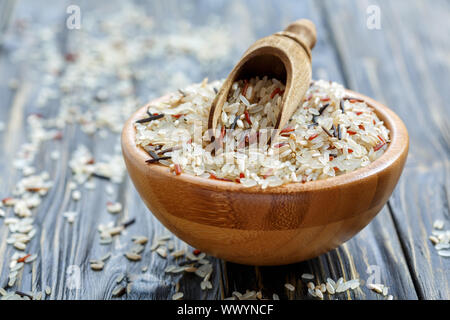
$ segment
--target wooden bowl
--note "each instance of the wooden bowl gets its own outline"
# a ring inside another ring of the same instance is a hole
[[[129,174],[142,199],[154,215],[170,230],[181,239],[200,250],[220,258],[237,263],[255,265],[279,265],[293,263],[312,258],[335,248],[353,236],[367,225],[384,206],[391,194],[401,174],[407,155],[409,142],[407,130],[400,118],[390,109],[370,98],[348,90],[347,95],[363,99],[373,107],[390,131],[391,142],[383,155],[367,167],[332,178],[304,183],[292,183],[263,190],[259,187],[246,188],[238,183],[207,179],[187,174],[176,176],[165,166],[144,163],[149,157],[146,152],[135,144],[135,121],[145,117],[147,106],[142,107],[125,124],[122,135],[122,149]]]

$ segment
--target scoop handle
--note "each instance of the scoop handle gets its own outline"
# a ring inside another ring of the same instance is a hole
[[[278,33],[280,35],[286,36],[296,41],[303,46],[308,53],[309,57],[311,57],[311,51],[314,47],[316,43],[316,30],[315,26],[313,22],[307,19],[300,19],[288,25],[283,31]]]

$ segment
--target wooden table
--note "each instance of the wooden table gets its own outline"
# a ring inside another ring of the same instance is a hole
[[[377,99],[389,106],[403,119],[409,131],[411,146],[405,170],[388,204],[366,228],[339,248],[312,260],[292,265],[276,267],[243,266],[211,258],[215,270],[212,276],[213,290],[201,291],[199,278],[190,274],[173,276],[163,272],[170,261],[151,252],[148,243],[141,262],[130,262],[123,255],[133,235],[141,234],[153,239],[167,232],[142,203],[130,180],[126,178],[123,183],[112,185],[112,194],[104,192],[109,182],[98,178],[95,190],[81,189],[83,196],[79,202],[71,200],[68,184],[72,174],[67,163],[79,143],[86,144],[94,155],[109,154],[118,137],[117,133],[107,131],[107,138],[89,137],[75,124],[64,127],[62,140],[43,144],[34,164],[38,171],[48,170],[54,185],[34,214],[38,233],[28,246],[27,251],[39,255],[37,260],[23,269],[13,290],[28,292],[44,290],[48,285],[53,291],[47,299],[110,299],[118,275],[122,273],[134,280],[130,291],[120,299],[171,299],[178,281],[186,299],[221,299],[230,296],[233,291],[261,290],[266,298],[277,292],[281,299],[309,299],[305,283],[300,278],[301,273],[313,273],[317,279],[358,278],[366,282],[371,275],[379,276],[379,282],[385,284],[395,299],[450,299],[450,259],[439,256],[428,238],[433,228],[433,221],[440,219],[449,224],[450,146],[449,99],[450,44],[448,40],[450,5],[449,1],[374,1],[278,1],[274,0],[230,1],[134,1],[134,5],[154,19],[154,33],[169,35],[179,21],[189,21],[197,28],[213,22],[225,26],[231,33],[230,52],[216,63],[201,63],[189,53],[169,52],[147,59],[145,67],[155,71],[155,81],[134,80],[134,94],[142,103],[167,91],[176,89],[168,74],[168,65],[182,65],[182,72],[189,82],[199,82],[206,76],[212,79],[223,78],[248,45],[256,39],[280,30],[291,21],[304,17],[313,20],[317,26],[318,41],[313,53],[313,77],[341,82],[347,87]],[[83,25],[85,18],[102,6],[104,10],[97,18],[107,21],[122,10],[123,1],[38,1],[17,1],[3,47],[0,51],[0,121],[6,126],[0,133],[0,198],[8,197],[21,175],[13,166],[13,160],[21,145],[28,141],[26,117],[35,111],[49,118],[57,114],[61,102],[59,97],[49,100],[44,108],[38,106],[36,95],[44,85],[45,79],[31,63],[17,62],[13,59],[14,52],[29,45],[30,31],[55,24],[62,31],[54,41],[62,56],[73,49],[68,48],[75,31],[65,28],[66,9],[69,4],[78,4],[82,14],[82,30],[89,33],[91,25]],[[122,221],[135,218],[136,222],[109,246],[99,244],[97,225],[112,219],[104,204],[108,201],[120,201],[125,208],[115,219]],[[15,249],[6,244],[8,229],[0,217],[0,286],[5,287],[8,281],[9,260]],[[359,289],[339,294],[325,299],[386,299],[362,285]],[[91,271],[89,261],[111,251],[112,255],[102,272]],[[366,20],[379,8],[381,29],[371,29]],[[80,212],[74,224],[68,224],[62,213],[69,210]],[[49,153],[56,148],[62,152],[57,163],[49,159]],[[295,292],[288,292],[284,286],[285,282],[296,286]],[[8,85],[11,79],[18,79],[18,85],[13,90]],[[5,12],[8,1],[1,1],[0,12]],[[75,286],[66,280],[74,277],[80,282]],[[177,247],[187,247],[182,241],[176,240]],[[14,216],[12,209],[6,209],[6,216]],[[148,266],[148,271],[142,272],[142,266]],[[29,48],[30,58],[35,52]]]

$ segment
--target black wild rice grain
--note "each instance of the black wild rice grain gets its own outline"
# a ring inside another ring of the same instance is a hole
[[[345,114],[344,104],[344,100],[341,100],[340,103],[340,108],[343,114],[344,112]]]
[[[331,104],[328,103],[326,104],[319,109],[319,115],[322,115],[323,111]]]
[[[15,291],[15,295],[16,294],[23,297],[27,297],[31,299],[32,300],[33,300],[33,296],[30,295],[26,293],[19,291]]]
[[[168,160],[172,158],[170,156],[166,156],[164,157],[159,157],[155,159],[150,159],[146,160],[146,163],[155,163],[159,161],[160,160]]]
[[[140,124],[150,122],[154,120],[160,119],[160,118],[164,117],[164,114],[162,113],[157,115],[152,115],[146,118],[142,119],[136,121],[136,123],[142,123]]]
[[[239,118],[239,116],[236,116],[231,126],[231,130],[234,130],[237,124],[237,122]]]
[[[333,135],[335,137],[337,137],[337,131],[335,125],[334,124],[332,125]]]
[[[195,262],[189,260],[185,260],[185,261],[178,262],[178,265],[180,266],[191,265],[189,264],[195,265]]]
[[[334,137],[333,136],[327,129],[322,126],[321,127],[326,134],[330,137]]]
[[[186,97],[186,93],[180,89],[178,89],[179,93],[182,94],[183,97]]]
[[[353,100],[358,102],[362,102],[361,103],[365,101],[362,99],[357,98],[353,97],[344,97],[343,100]]]
[[[135,223],[136,221],[136,219],[134,218],[128,221],[123,223],[122,225],[125,229],[126,228]]]
[[[122,286],[121,286],[117,288],[113,291],[113,296],[116,297],[120,297],[124,295],[126,291],[126,287]]]
[[[341,136],[342,132],[341,134],[341,128],[339,123],[337,127],[338,134],[336,135],[338,135],[338,139],[341,140]]]
[[[315,123],[317,125],[318,124],[317,120],[319,116],[317,115],[313,115],[312,120],[314,125]]]
[[[218,93],[218,89],[214,87],[213,88],[216,95]]]
[[[146,150],[149,155],[154,159],[159,160],[159,156],[153,151],[149,149],[150,150]]]
[[[92,173],[92,175],[90,176],[95,177],[100,179],[109,180],[110,180],[110,177],[105,176],[97,173]]]

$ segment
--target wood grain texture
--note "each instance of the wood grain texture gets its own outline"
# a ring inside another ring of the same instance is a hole
[[[22,272],[16,286],[12,288],[26,292],[43,291],[48,286],[53,290],[48,299],[112,299],[111,294],[116,285],[115,279],[121,274],[125,275],[124,284],[129,280],[133,280],[132,291],[124,295],[121,299],[170,299],[175,291],[175,283],[180,281],[180,289],[189,297],[200,299],[217,299],[221,297],[220,285],[215,286],[213,290],[201,291],[198,277],[189,277],[183,278],[179,275],[172,276],[163,272],[167,265],[173,263],[173,259],[163,259],[149,251],[150,243],[141,262],[131,263],[122,255],[131,244],[131,237],[135,235],[145,235],[152,241],[169,232],[150,215],[128,180],[119,186],[98,178],[96,191],[82,190],[82,199],[75,203],[71,198],[71,191],[68,187],[68,182],[73,178],[68,163],[77,145],[84,144],[93,152],[94,157],[99,158],[103,155],[111,153],[111,147],[118,141],[118,136],[110,132],[105,139],[87,137],[78,126],[70,125],[63,132],[64,139],[59,143],[46,143],[39,154],[35,164],[38,171],[48,170],[54,185],[35,215],[38,231],[37,235],[27,249],[31,252],[39,254],[39,258]],[[20,145],[26,141],[26,119],[29,114],[35,112],[49,118],[58,114],[59,100],[52,101],[50,106],[40,109],[36,106],[32,97],[40,88],[38,75],[26,65],[18,67],[11,63],[11,56],[7,50],[0,55],[1,74],[2,106],[0,120],[6,124],[6,130],[0,133],[3,142],[0,160],[2,167],[1,199],[9,194],[20,177],[18,173],[13,167],[13,159]],[[16,17],[21,18],[31,12],[36,14],[36,19],[28,22],[46,26],[64,22],[68,2],[56,1],[47,1],[53,10],[45,10],[46,16],[41,9],[42,3],[33,5],[26,1],[21,1],[17,7]],[[137,221],[109,246],[99,244],[97,225],[113,220],[126,221],[133,218]],[[6,288],[9,260],[14,250],[4,242],[8,236],[8,229],[0,219],[0,285]],[[101,273],[93,271],[89,266],[89,260],[97,259],[112,251],[112,256]],[[105,205],[107,201],[121,201],[124,206],[123,212],[113,217],[106,210]],[[62,213],[66,211],[77,211],[81,213],[73,225],[68,224]],[[212,276],[211,282],[220,283],[220,260],[213,260],[215,272]],[[65,52],[70,32],[66,30],[59,38],[62,56]],[[54,150],[60,150],[61,158],[55,165],[48,155]],[[19,89],[11,90],[8,86],[9,79],[19,78]],[[86,11],[97,4],[84,1],[77,3]],[[175,238],[176,249],[191,249]],[[104,191],[108,185],[114,189],[113,194],[108,194]],[[145,273],[140,270],[145,266],[149,269]],[[79,284],[69,282],[74,278]],[[6,215],[14,215],[9,209]],[[142,84],[136,83],[137,91]]]
[[[222,108],[227,99],[231,88],[234,82],[245,79],[248,80],[257,76],[260,78],[267,76],[278,79],[286,86],[281,103],[276,123],[274,129],[284,128],[289,119],[298,107],[298,102],[302,99],[310,85],[311,79],[311,51],[316,42],[316,32],[314,24],[309,20],[301,19],[289,24],[284,31],[259,39],[253,44],[247,50],[236,64],[224,82],[213,102],[210,110],[208,122],[208,129],[212,130],[210,134],[213,136],[216,135],[217,122],[222,112]]]
[[[374,1],[331,1],[327,2],[258,0],[242,1],[197,1],[194,5],[188,1],[168,0],[163,1],[135,1],[136,5],[153,18],[157,30],[171,30],[179,20],[187,19],[195,26],[202,26],[208,18],[214,17],[233,31],[232,50],[223,63],[204,66],[188,55],[170,55],[171,65],[182,66],[180,71],[189,75],[189,81],[198,82],[208,76],[211,80],[225,77],[247,47],[257,39],[276,32],[298,18],[309,18],[317,25],[318,37],[312,61],[313,77],[334,80],[385,103],[403,119],[409,130],[411,142],[410,155],[400,182],[389,202],[371,223],[353,238],[333,251],[302,263],[279,267],[254,267],[228,263],[214,258],[213,290],[201,291],[196,277],[170,277],[163,272],[168,262],[147,251],[140,263],[130,263],[121,255],[135,233],[146,235],[151,239],[168,231],[149,213],[129,180],[114,186],[114,195],[105,194],[104,189],[110,182],[99,180],[95,193],[84,191],[80,203],[74,203],[67,188],[71,175],[67,162],[78,143],[86,144],[96,156],[108,152],[118,137],[110,132],[107,139],[89,139],[75,126],[68,127],[60,144],[47,144],[39,155],[36,168],[50,172],[55,185],[48,197],[36,213],[39,234],[28,247],[41,255],[32,266],[26,266],[17,289],[24,291],[41,290],[48,285],[54,289],[51,298],[80,299],[97,298],[110,299],[116,275],[125,273],[135,280],[130,294],[121,299],[170,299],[174,291],[174,283],[178,281],[187,299],[218,299],[231,295],[233,290],[261,289],[267,298],[276,292],[283,299],[307,299],[305,284],[299,280],[303,272],[313,273],[319,280],[357,277],[367,282],[371,274],[379,276],[379,282],[386,284],[396,299],[431,299],[448,298],[448,260],[439,257],[427,239],[433,219],[449,219],[449,198],[448,157],[450,138],[448,107],[443,103],[448,100],[448,22],[449,3],[445,1],[375,1],[381,8],[382,30],[367,31],[366,26],[366,7]],[[33,98],[40,87],[40,80],[28,66],[12,63],[11,50],[22,39],[18,33],[15,43],[8,42],[0,50],[0,120],[6,124],[6,129],[0,133],[0,197],[7,196],[19,177],[11,164],[17,149],[26,139],[24,121],[29,112],[43,112],[34,105]],[[84,15],[101,6],[104,11],[120,8],[122,3],[118,1],[37,1],[21,0],[16,9],[15,18],[33,18],[33,25],[64,24],[66,4],[79,4]],[[123,202],[125,210],[116,219],[121,221],[134,217],[138,220],[119,240],[109,247],[99,245],[96,225],[112,220],[102,204],[110,200]],[[135,81],[135,92],[144,102],[177,88],[167,86],[169,74],[166,61],[155,58],[142,67],[156,70],[154,79],[147,82]],[[0,285],[5,286],[11,249],[4,241],[8,236],[7,229],[0,218]],[[384,299],[363,286],[359,290],[325,298],[336,299]],[[110,250],[115,253],[102,272],[96,273],[89,268],[89,259],[99,257]],[[80,219],[70,228],[60,216],[67,208],[81,209]],[[72,272],[70,266],[80,267],[81,289],[71,289],[67,282]],[[55,167],[48,154],[56,148],[63,153]],[[54,100],[44,115],[51,116],[57,113],[59,102]],[[21,87],[12,91],[7,85],[10,78],[19,78]],[[70,32],[59,37],[61,53],[65,51]],[[283,286],[287,281],[297,286],[295,293],[288,292]],[[148,264],[149,270],[143,275],[139,269]],[[188,246],[177,239],[177,247]],[[416,23],[425,19],[430,22],[425,25]]]
[[[388,1],[371,1],[370,4],[378,5],[381,12],[381,30],[372,30],[361,28],[361,32],[355,33],[352,25],[365,26],[365,11],[370,2],[360,2],[356,5],[350,1],[334,2],[330,0],[327,4],[328,18],[332,27],[345,74],[351,87],[388,103],[401,117],[410,131],[411,149],[404,173],[397,188],[389,202],[389,207],[397,229],[419,297],[425,299],[449,299],[449,279],[450,261],[438,255],[432,244],[426,237],[431,233],[433,221],[438,218],[447,221],[448,229],[449,209],[448,203],[449,171],[449,110],[445,103],[449,96],[449,91],[443,87],[443,83],[447,83],[449,71],[448,55],[444,59],[443,52],[449,52],[450,45],[443,34],[448,34],[450,27],[448,23],[441,23],[444,16],[450,12],[449,2],[437,1],[431,5],[425,1],[399,1],[394,4]],[[426,28],[422,28],[416,23],[419,16],[430,21]],[[343,19],[350,23],[343,24]]]

